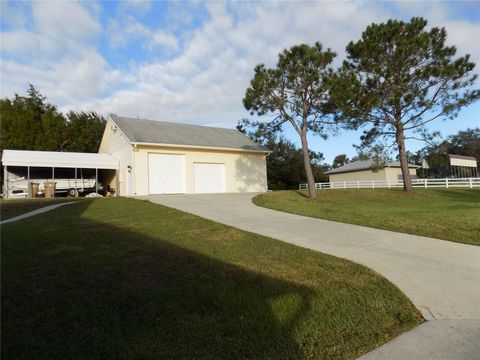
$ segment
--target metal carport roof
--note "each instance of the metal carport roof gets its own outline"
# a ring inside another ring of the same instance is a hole
[[[119,166],[118,160],[108,154],[88,153],[66,152],[35,151],[13,150],[3,150],[2,161],[2,165],[7,166],[19,166],[42,167],[69,168],[111,169],[118,170]]]

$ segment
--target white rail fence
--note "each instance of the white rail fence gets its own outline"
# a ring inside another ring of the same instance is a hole
[[[315,183],[315,189],[363,189],[368,188],[372,189],[381,188],[392,188],[403,187],[403,180],[393,181],[395,182],[389,182],[385,180],[374,180],[370,181],[349,181],[331,182]],[[480,188],[480,178],[453,178],[431,179],[412,179],[412,186],[418,188]],[[308,189],[308,184],[306,183],[299,184],[299,189],[302,190]]]

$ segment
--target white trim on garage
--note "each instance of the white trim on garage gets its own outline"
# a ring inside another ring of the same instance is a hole
[[[186,177],[185,154],[148,153],[148,184],[149,194],[175,194],[186,193]]]
[[[223,193],[226,191],[225,178],[225,163],[214,163],[198,162],[194,162],[193,167],[194,165],[194,193]]]

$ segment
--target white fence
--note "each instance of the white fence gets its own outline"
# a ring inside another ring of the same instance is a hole
[[[453,178],[431,179],[412,179],[412,186],[418,188],[480,188],[480,178]],[[390,182],[383,180],[374,180],[370,181],[348,181],[315,183],[315,189],[355,189],[368,188],[372,189],[379,188],[396,188],[398,187],[403,188],[403,180],[399,180],[394,182]],[[299,189],[302,190],[308,189],[308,184],[304,183],[299,184]]]

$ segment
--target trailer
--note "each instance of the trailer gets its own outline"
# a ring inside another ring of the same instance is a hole
[[[28,179],[24,177],[15,177],[13,173],[9,173],[14,176],[8,179],[8,198],[28,198],[28,189],[30,185],[34,183],[38,184],[38,188],[37,197],[43,197],[45,193],[45,182],[55,182],[55,196],[67,196],[74,197],[83,196],[93,192],[103,192],[104,188],[102,184],[98,183],[95,178],[80,179],[62,178],[57,178],[54,180],[46,178]]]

